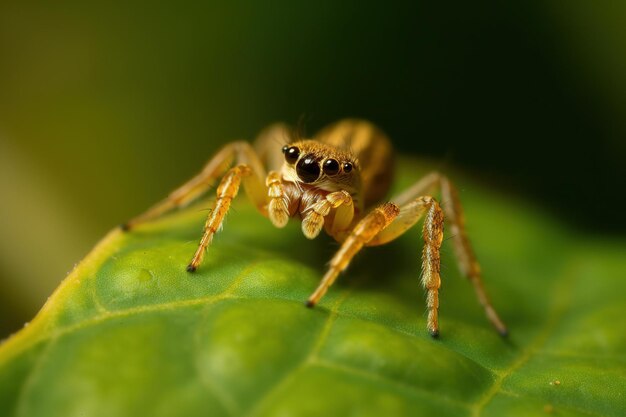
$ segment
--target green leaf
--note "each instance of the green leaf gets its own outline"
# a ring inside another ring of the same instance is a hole
[[[312,242],[302,237],[297,222],[277,231],[241,197],[229,217],[224,231],[217,236],[201,268],[194,275],[184,271],[201,232],[207,202],[140,227],[128,234],[112,231],[65,280],[31,324],[0,346],[0,408],[5,416],[290,416],[405,416],[522,416],[551,414],[562,416],[626,416],[626,338],[625,325],[626,260],[623,242],[603,242],[568,231],[531,206],[463,182],[460,187],[470,232],[481,262],[488,291],[512,333],[508,341],[500,338],[483,316],[469,283],[458,274],[449,244],[444,242],[440,340],[431,340],[425,327],[424,299],[419,280],[421,246],[418,228],[386,246],[366,249],[313,311],[302,304],[316,285],[337,245],[325,237]],[[413,182],[425,171],[404,163],[398,189]]]

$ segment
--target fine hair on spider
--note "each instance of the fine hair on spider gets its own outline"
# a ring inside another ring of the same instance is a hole
[[[305,305],[314,307],[359,251],[365,247],[382,245],[395,239],[411,229],[418,221],[423,220],[421,232],[423,243],[420,279],[426,292],[427,328],[433,337],[439,336],[439,290],[441,283],[440,249],[443,240],[444,217],[460,271],[469,279],[489,321],[502,336],[507,335],[507,329],[490,302],[483,284],[481,270],[466,232],[464,215],[457,189],[449,179],[437,172],[431,172],[402,192],[385,201],[393,179],[394,158],[391,142],[379,128],[367,121],[356,119],[345,119],[324,128],[311,138],[304,137],[302,120],[295,131],[280,123],[270,125],[259,134],[253,146],[243,141],[228,143],[213,156],[199,173],[147,211],[122,226],[124,230],[130,230],[140,224],[152,220],[173,209],[185,206],[208,192],[213,184],[218,181],[213,209],[209,212],[198,247],[186,269],[192,273],[199,268],[214,236],[219,230],[241,186],[259,212],[279,228],[284,227],[290,219],[299,219],[305,238],[314,239],[323,230],[340,244],[318,286],[308,299]],[[433,197],[433,193],[440,194],[440,201]]]

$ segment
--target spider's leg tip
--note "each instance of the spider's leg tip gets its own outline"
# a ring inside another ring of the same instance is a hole
[[[188,273],[189,272],[195,272],[197,268],[197,267],[191,264],[189,264],[186,269]]]
[[[509,334],[509,332],[507,328],[503,328],[498,330],[499,334],[504,338],[508,338]]]
[[[127,232],[130,231],[131,227],[132,226],[128,223],[122,223],[124,224],[120,224],[119,227],[123,232]]]
[[[305,304],[306,307],[310,308],[314,308],[316,304],[315,302],[311,300],[307,300]]]
[[[429,332],[432,338],[437,339],[439,338],[439,330],[437,329],[435,330],[429,330]]]

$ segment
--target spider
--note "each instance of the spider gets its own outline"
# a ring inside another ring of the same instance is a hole
[[[238,141],[227,144],[207,163],[201,172],[173,192],[164,200],[122,226],[125,231],[175,208],[181,207],[200,197],[220,177],[214,208],[208,216],[199,245],[187,268],[192,273],[199,267],[215,233],[219,230],[242,182],[248,196],[260,212],[279,228],[285,227],[290,218],[300,218],[303,235],[313,240],[323,229],[341,244],[319,285],[306,302],[307,307],[314,307],[363,246],[377,246],[392,241],[407,231],[423,217],[422,237],[424,242],[421,280],[427,294],[427,329],[434,338],[439,335],[438,315],[440,279],[440,247],[443,239],[444,213],[450,227],[454,249],[461,272],[470,280],[487,317],[501,335],[507,335],[507,329],[492,306],[483,286],[480,268],[466,233],[463,212],[456,189],[448,178],[436,172],[431,173],[389,201],[381,203],[391,185],[393,166],[393,152],[391,142],[381,130],[367,121],[350,119],[340,121],[325,128],[310,140],[295,139],[281,148],[276,142],[292,136],[284,124],[275,124],[262,131],[253,146],[246,142]],[[439,190],[443,202],[442,207],[431,194],[434,190]]]

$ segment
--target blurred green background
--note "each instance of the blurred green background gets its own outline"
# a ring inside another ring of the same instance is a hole
[[[594,235],[619,235],[626,231],[623,211],[626,143],[626,2],[553,1],[519,2],[482,1],[418,2],[392,5],[361,2],[197,2],[172,4],[112,2],[0,2],[0,311],[0,338],[29,320],[64,276],[108,230],[148,207],[197,171],[222,142],[252,137],[264,126],[279,119],[293,123],[304,117],[308,133],[342,117],[356,116],[372,120],[390,135],[400,152],[438,158],[444,166],[460,167],[492,187],[533,200],[576,229]]]

